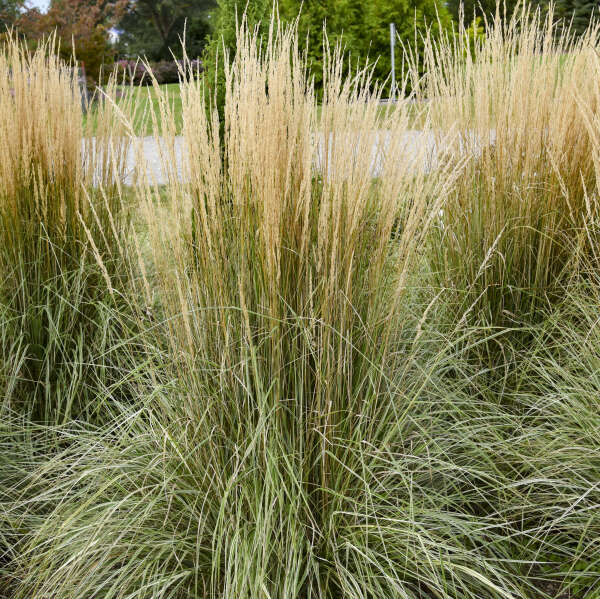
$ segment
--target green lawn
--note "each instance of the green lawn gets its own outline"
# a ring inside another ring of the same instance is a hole
[[[134,121],[134,129],[137,135],[145,136],[152,135],[152,113],[159,117],[159,105],[156,90],[151,86],[143,86],[134,89],[135,100],[138,104]],[[169,101],[172,107],[175,125],[177,134],[181,134],[182,124],[182,103],[179,84],[166,84],[159,87],[167,92]],[[415,105],[410,111],[414,121],[413,128],[420,128],[422,119],[418,106]],[[383,118],[388,108],[386,105],[380,105],[379,112],[380,117]],[[321,107],[319,106],[316,117],[320,120],[321,116]]]
[[[155,89],[151,86],[144,87],[139,87],[134,90],[136,101],[139,104],[136,111],[136,116],[134,120],[134,129],[138,135],[152,135],[152,113],[159,117],[159,105],[157,95]],[[182,103],[179,84],[175,83],[173,84],[166,84],[160,87],[167,92],[170,105],[171,105],[178,134],[181,132],[182,124]]]
[[[136,135],[143,136],[152,135],[152,114],[154,114],[159,122],[161,121],[159,113],[159,104],[156,90],[151,86],[145,86],[133,88],[134,102],[137,105],[134,114],[133,125]],[[172,107],[175,125],[177,134],[181,134],[182,122],[182,103],[179,88],[179,84],[166,84],[159,87],[166,92],[169,102]],[[84,117],[84,124],[91,120],[91,128],[94,134],[97,128],[95,107],[92,105],[91,109]],[[120,102],[126,114],[128,112],[125,106],[125,101],[121,100]]]

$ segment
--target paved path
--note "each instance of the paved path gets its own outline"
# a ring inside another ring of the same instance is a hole
[[[135,169],[141,155],[143,161],[147,163],[149,173],[159,185],[167,183],[167,176],[162,167],[161,155],[165,155],[166,143],[164,139],[157,140],[152,137],[138,138],[138,149],[132,147],[128,156],[128,174],[127,183],[133,183]],[[433,133],[411,130],[405,132],[395,151],[399,160],[406,160],[414,163],[416,159],[429,171],[434,165],[436,158],[436,142]],[[371,159],[371,170],[373,176],[378,176],[382,169],[383,153],[387,151],[392,141],[390,131],[378,131],[373,133],[373,149]],[[182,160],[184,145],[182,137],[175,137],[174,142],[174,151],[176,158],[176,165],[178,176],[182,177]],[[320,139],[317,150],[317,169],[324,158],[324,140]]]

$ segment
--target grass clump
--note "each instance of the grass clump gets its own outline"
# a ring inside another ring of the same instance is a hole
[[[151,189],[142,187],[167,323],[174,386],[158,386],[153,407],[102,437],[94,448],[83,440],[47,465],[44,476],[55,480],[57,496],[68,496],[23,543],[18,597],[49,594],[62,597],[96,596],[227,597],[419,597],[428,592],[447,597],[508,597],[514,585],[494,560],[494,550],[474,554],[482,524],[474,514],[461,509],[461,486],[470,484],[455,464],[433,475],[431,467],[449,450],[424,432],[430,406],[418,392],[428,379],[405,358],[404,300],[411,267],[419,262],[427,231],[457,172],[450,169],[426,177],[423,155],[408,163],[398,140],[377,157],[381,177],[372,181],[373,147],[378,121],[378,95],[370,93],[368,71],[343,79],[339,54],[332,54],[327,72],[320,133],[315,127],[317,107],[302,58],[297,54],[295,29],[280,29],[274,24],[263,55],[253,33],[241,28],[237,54],[227,72],[225,140],[220,140],[218,116],[207,119],[202,86],[193,80],[182,85],[184,135],[187,146],[183,181],[173,173],[167,195],[159,205]],[[409,123],[408,109],[398,107],[386,123],[399,139]],[[171,122],[165,100],[162,121]]]
[[[127,145],[125,133],[111,97],[116,87],[110,83],[106,95],[99,99],[93,138],[84,129],[81,98],[75,72],[53,54],[55,40],[48,40],[32,53],[14,37],[0,47],[0,273],[0,299],[4,316],[2,327],[8,327],[20,344],[23,358],[19,377],[22,391],[8,407],[23,410],[32,418],[55,422],[68,417],[85,403],[82,397],[61,398],[60,389],[68,388],[68,382],[84,376],[88,345],[98,328],[99,305],[115,295],[121,273],[124,234],[129,226],[119,187],[124,174]]]
[[[534,320],[538,310],[561,299],[561,286],[575,268],[579,254],[592,251],[585,234],[585,223],[597,213],[595,186],[594,154],[597,141],[589,134],[582,105],[595,114],[598,104],[589,81],[598,50],[598,29],[593,27],[582,38],[573,39],[563,27],[559,34],[551,12],[543,20],[539,13],[523,7],[508,23],[496,18],[483,38],[473,41],[464,29],[452,38],[428,41],[420,93],[430,100],[433,121],[443,129],[455,127],[459,134],[453,154],[469,157],[438,226],[431,256],[433,268],[439,275],[440,284],[464,295],[465,306],[479,322],[501,327]]]
[[[150,113],[168,184],[152,186],[150,173],[136,178],[133,230],[118,181],[119,160],[102,160],[127,144],[94,121],[95,138],[76,131],[70,165],[71,183],[58,186],[52,152],[42,152],[34,173],[0,199],[22,206],[21,237],[44,247],[24,262],[19,248],[1,255],[5,265],[18,265],[1,290],[27,289],[39,304],[2,302],[0,313],[0,593],[10,597],[96,598],[465,599],[594,599],[598,596],[600,431],[595,401],[598,384],[598,251],[594,203],[599,160],[597,86],[575,90],[584,69],[600,66],[590,52],[594,33],[577,45],[542,28],[542,41],[526,26],[495,30],[471,54],[446,45],[428,46],[430,102],[404,102],[383,111],[368,68],[347,74],[340,50],[327,48],[323,101],[318,104],[295,28],[272,22],[264,40],[242,23],[235,56],[226,59],[224,127],[200,80],[182,75],[180,107],[155,84],[156,109]],[[45,363],[35,383],[21,380],[32,359],[30,324],[15,309],[45,317]],[[438,135],[442,107],[449,110],[442,147],[410,146],[415,105],[427,108],[419,118],[428,140]],[[29,127],[48,145],[69,123],[47,116]],[[549,111],[561,97],[569,127],[586,132],[582,139],[558,136],[564,124]],[[12,50],[50,72],[53,59]],[[469,126],[480,136],[496,128],[487,145],[472,142]],[[472,100],[478,80],[489,111]],[[515,97],[535,85],[519,113]],[[30,262],[52,250],[63,260]],[[128,251],[126,232],[135,230],[135,254]],[[508,215],[493,239],[485,231]],[[14,146],[6,155],[34,159]],[[452,82],[458,90],[451,102],[444,92]],[[119,117],[108,101],[106,123]],[[15,95],[2,100],[16,115]],[[50,201],[58,216],[42,218]],[[174,141],[181,126],[183,153]],[[500,346],[492,361],[485,348]]]

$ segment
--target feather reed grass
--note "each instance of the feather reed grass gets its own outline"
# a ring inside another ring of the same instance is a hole
[[[111,81],[104,96],[98,97],[94,135],[84,125],[82,102],[75,70],[60,61],[54,52],[56,40],[48,39],[33,53],[15,37],[9,37],[0,49],[0,273],[0,301],[8,310],[7,318],[24,347],[25,355],[21,376],[24,387],[22,405],[9,407],[27,410],[31,417],[53,422],[69,416],[72,406],[53,396],[56,377],[78,378],[80,372],[62,368],[61,364],[83,363],[89,332],[96,330],[97,305],[118,286],[120,266],[123,256],[123,239],[128,227],[127,213],[120,188],[125,168],[128,143],[121,117],[114,105],[115,84]],[[120,110],[126,110],[130,105],[125,97]]]
[[[491,110],[469,103],[479,138],[495,127],[497,143],[476,144],[467,130],[467,98],[452,102],[439,91],[421,117],[428,132],[448,110],[446,154],[406,153],[406,135],[415,105],[405,101],[383,115],[367,69],[346,74],[339,49],[326,48],[323,105],[318,107],[304,57],[298,53],[296,30],[273,21],[264,41],[241,24],[236,55],[227,57],[224,129],[200,81],[182,74],[183,162],[180,169],[175,150],[176,123],[169,98],[155,87],[161,112],[152,116],[169,185],[159,189],[148,174],[137,179],[136,196],[146,224],[134,241],[139,264],[125,248],[127,213],[111,207],[101,225],[79,206],[77,258],[94,270],[78,287],[61,288],[65,303],[95,297],[101,334],[93,338],[89,374],[45,387],[95,399],[105,417],[98,421],[84,410],[62,424],[34,424],[6,409],[0,411],[0,592],[13,599],[52,598],[388,599],[592,599],[598,596],[600,453],[596,404],[600,347],[596,309],[599,298],[595,210],[599,164],[597,86],[575,90],[572,73],[600,65],[588,51],[591,38],[569,47],[568,60],[555,57],[555,35],[533,53],[533,30],[510,25],[508,36],[495,29],[474,55],[444,46],[439,56],[430,45],[430,84],[453,80],[462,94],[481,70],[481,93]],[[9,330],[11,305],[0,305],[0,405],[10,407],[30,350],[26,336]],[[129,328],[111,294],[119,295],[108,232],[123,245],[126,269],[143,273],[135,317],[151,304],[157,309]],[[97,189],[74,156],[73,172],[91,211],[118,169]],[[587,131],[580,141],[558,136],[563,123],[548,112],[555,94],[562,94],[570,127]],[[540,187],[517,190],[524,207],[509,193],[520,169],[532,180],[539,166]],[[503,337],[506,350],[493,362],[479,359],[478,349]],[[551,271],[539,278],[527,269],[530,251]],[[524,226],[503,223],[491,238],[483,235],[505,213]],[[522,112],[503,104],[519,93],[527,94]],[[496,253],[513,258],[511,270],[500,271]],[[51,232],[66,246],[65,218]],[[429,290],[431,264],[436,281],[455,289]],[[501,322],[511,305],[518,317],[507,328]],[[516,279],[529,286],[519,297],[510,286]],[[516,331],[530,339],[526,348],[506,332]],[[576,258],[578,268],[568,279],[561,274]],[[501,115],[515,117],[516,131],[503,124]],[[533,221],[553,240],[545,247]],[[539,203],[548,201],[557,214],[550,218]],[[532,114],[535,93],[539,94],[540,115]],[[501,276],[506,288],[493,287],[493,276]],[[65,350],[65,364],[82,364]],[[491,158],[500,149],[508,164]],[[562,208],[573,205],[572,224]],[[551,299],[523,299],[532,292]],[[59,326],[57,339],[72,333]]]
[[[554,22],[552,11],[545,17],[525,5],[508,23],[497,17],[482,40],[473,40],[463,28],[454,37],[429,38],[425,44],[424,77],[414,83],[420,97],[429,99],[432,120],[441,131],[453,126],[459,131],[454,156],[469,156],[468,166],[462,170],[451,198],[447,203],[432,246],[432,263],[442,285],[463,294],[473,317],[493,326],[509,326],[535,319],[537,310],[561,299],[561,286],[577,266],[578,256],[592,251],[585,234],[585,222],[597,216],[597,195],[587,193],[597,185],[593,159],[598,141],[587,131],[585,110],[597,113],[598,103],[590,78],[598,50],[598,27],[592,24],[587,33],[578,39]]]
[[[51,496],[86,495],[84,509],[65,502],[37,522],[19,550],[17,597],[51,594],[62,597],[101,596],[289,597],[400,596],[510,597],[514,586],[492,550],[473,555],[482,524],[475,515],[460,511],[459,468],[433,475],[431,467],[448,450],[420,437],[420,418],[429,418],[431,405],[419,395],[432,370],[422,376],[406,355],[412,346],[403,343],[409,276],[421,259],[429,226],[458,173],[454,168],[425,174],[425,154],[404,160],[401,139],[409,124],[408,106],[400,105],[384,121],[393,141],[379,151],[380,177],[372,179],[373,150],[378,138],[379,96],[370,92],[368,70],[343,78],[340,52],[331,51],[319,131],[313,88],[296,45],[296,32],[273,23],[263,54],[254,32],[240,28],[237,53],[226,72],[225,139],[220,140],[217,115],[206,110],[203,86],[191,78],[182,84],[183,130],[187,149],[182,178],[167,153],[164,166],[172,168],[165,199],[149,186],[141,186],[167,323],[174,387],[157,387],[154,406],[121,418],[92,451],[84,440],[47,463],[40,479],[60,480]],[[161,120],[163,136],[172,120],[165,100]],[[56,503],[51,497],[38,495],[40,506]],[[64,475],[63,466],[85,474]]]
[[[364,443],[376,443],[398,415],[389,401],[397,386],[395,344],[402,327],[398,318],[411,267],[418,263],[429,226],[451,188],[459,165],[426,175],[426,149],[408,160],[402,151],[411,116],[406,102],[381,118],[379,89],[372,93],[369,67],[344,77],[340,49],[328,49],[320,121],[313,85],[297,46],[296,31],[273,22],[263,46],[255,31],[240,28],[236,55],[225,61],[225,136],[221,140],[217,112],[206,109],[205,88],[191,77],[181,86],[185,153],[182,176],[172,167],[166,205],[157,206],[152,190],[143,190],[162,289],[172,318],[173,351],[182,355],[183,377],[194,391],[182,410],[229,439],[216,456],[210,446],[206,458],[229,470],[245,450],[251,453],[257,472],[269,471],[277,510],[286,508],[277,488],[295,486],[296,513],[288,532],[272,541],[283,549],[286,535],[294,535],[294,569],[300,577],[291,588],[305,587],[308,595],[331,594],[343,584],[339,571],[320,573],[320,566],[306,552],[323,551],[333,559],[327,546],[333,515],[342,509],[351,479],[340,475],[339,468]],[[220,548],[224,571],[214,567],[209,580],[227,596],[252,596],[283,567],[279,552],[258,557],[252,579],[244,580],[239,570],[254,550],[249,546],[237,564],[235,545],[242,542],[226,520],[215,524],[224,527]],[[162,102],[162,130],[174,121],[166,101]],[[272,437],[274,445],[263,458],[257,451]],[[382,143],[380,127],[389,132],[389,144]],[[255,529],[246,541],[259,544]],[[166,158],[165,166],[176,165],[175,155]],[[380,176],[372,178],[375,164]]]

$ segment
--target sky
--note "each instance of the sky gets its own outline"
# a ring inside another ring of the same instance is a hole
[[[30,0],[26,3],[33,8],[37,8],[44,12],[47,10],[49,4],[49,0]]]

